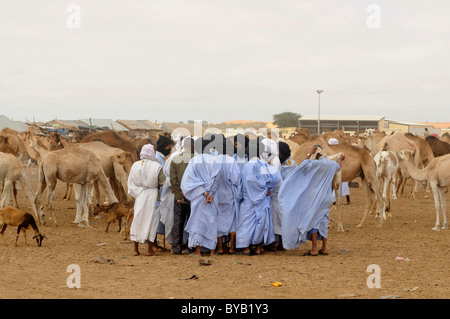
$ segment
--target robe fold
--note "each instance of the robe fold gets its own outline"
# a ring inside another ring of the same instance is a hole
[[[287,249],[293,249],[307,241],[307,233],[313,229],[317,229],[321,236],[327,238],[328,226],[328,219],[332,196],[332,181],[335,173],[341,168],[336,162],[323,157],[318,160],[305,160],[294,170],[289,174],[283,182],[279,192],[278,198],[280,207],[282,214],[282,226],[283,246]]]
[[[216,197],[218,204],[217,231],[218,237],[225,236],[236,231],[236,216],[239,208],[239,204],[242,197],[241,192],[242,187],[240,174],[241,170],[239,165],[233,157],[226,155],[219,155],[217,159],[221,166],[221,175],[217,188]]]
[[[185,170],[181,184],[181,189],[184,195],[191,203],[191,214],[185,228],[186,232],[189,234],[188,247],[193,248],[200,246],[209,249],[216,249],[217,241],[217,226],[218,202],[215,196],[221,169],[220,163],[217,162],[215,156],[208,154],[199,154],[192,158]],[[214,197],[212,203],[206,203],[205,192],[210,192],[210,196]]]
[[[164,230],[166,240],[172,245],[173,239],[173,235],[172,233],[174,221],[174,195],[172,191],[170,180],[170,165],[173,157],[181,153],[179,149],[171,154],[164,164],[163,171],[166,177],[166,181],[162,187],[160,194],[160,202],[157,210],[160,216],[160,222],[164,225],[165,231]]]
[[[281,180],[281,176],[280,171],[261,159],[252,159],[243,165],[242,170],[242,192],[243,200],[240,206],[237,220],[236,239],[236,248],[245,248],[254,245],[260,244],[267,245],[275,241],[275,236],[273,222],[270,205],[270,196],[267,195],[269,190],[271,191]]]
[[[158,176],[162,166],[155,161],[143,159],[134,163],[130,171],[127,185],[129,195],[135,198],[134,211],[134,217],[130,229],[130,239],[133,241],[143,243],[151,242],[155,241],[157,229],[159,221],[159,215],[156,210],[156,205],[159,189],[159,183]]]

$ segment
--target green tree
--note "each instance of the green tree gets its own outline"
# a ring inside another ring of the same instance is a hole
[[[303,116],[302,115],[298,113],[290,112],[282,112],[284,113],[274,114],[273,117],[273,124],[276,125],[281,128],[284,127],[297,127],[298,125],[298,119]]]

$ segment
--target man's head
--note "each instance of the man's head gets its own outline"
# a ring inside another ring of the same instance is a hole
[[[162,135],[161,135],[158,140],[157,143],[157,151],[161,153],[165,156],[169,155],[173,146],[173,142],[170,137]]]
[[[284,163],[291,155],[291,151],[289,146],[287,143],[280,141],[278,144],[279,151],[278,154],[279,158],[281,163]]]

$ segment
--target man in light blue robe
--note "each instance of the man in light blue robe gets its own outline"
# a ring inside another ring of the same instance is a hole
[[[271,190],[281,181],[281,176],[280,171],[269,164],[265,161],[259,158],[265,148],[259,140],[250,140],[249,145],[249,161],[242,166],[242,192],[243,200],[240,206],[237,222],[236,241],[236,248],[241,249],[243,254],[249,255],[251,246],[256,246],[255,251],[256,254],[262,254],[262,245],[266,246],[274,242],[275,238],[273,219],[271,214],[270,201]]]
[[[235,243],[236,221],[238,211],[241,199],[242,199],[241,190],[242,186],[241,181],[241,168],[233,156],[234,148],[231,141],[222,137],[223,150],[220,155],[218,155],[217,160],[221,166],[221,177],[220,177],[217,189],[216,198],[218,202],[218,210],[217,225],[218,245],[217,252],[219,255],[224,253],[223,245],[225,240],[229,238],[229,248],[228,253],[235,253]]]
[[[336,173],[340,168],[340,164],[344,157],[340,157],[337,162],[327,159],[324,155],[320,148],[314,147],[308,156],[294,171],[289,174],[283,182],[279,194],[279,203],[282,213],[282,228],[283,246],[287,249],[293,249],[304,243],[308,240],[312,241],[313,248],[305,254],[310,255],[327,254],[326,242],[328,233],[328,220],[330,207],[332,196],[332,181]],[[322,249],[318,251],[316,241],[321,239],[323,243]],[[313,160],[309,159],[312,153]]]
[[[191,159],[184,173],[181,183],[181,189],[184,195],[191,203],[191,214],[185,228],[189,235],[188,244],[188,248],[195,248],[193,255],[200,256],[202,247],[210,250],[210,255],[215,255],[217,243],[217,226],[218,202],[214,199],[217,189],[218,181],[220,177],[221,166],[217,161],[216,157],[211,155],[208,146],[210,141],[205,139],[198,139],[196,145],[201,144],[201,150],[196,147],[198,154]]]

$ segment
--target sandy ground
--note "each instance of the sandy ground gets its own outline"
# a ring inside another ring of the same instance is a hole
[[[13,246],[16,228],[10,226],[4,234],[8,245],[0,244],[0,298],[33,298],[48,299],[53,298],[147,299],[229,299],[320,299],[378,299],[382,298],[425,299],[441,299],[450,297],[450,230],[432,231],[435,221],[434,202],[431,194],[421,190],[414,199],[408,199],[404,194],[392,202],[392,217],[385,222],[382,228],[377,227],[378,221],[370,215],[362,228],[357,228],[364,209],[362,188],[351,188],[352,205],[343,207],[344,234],[336,231],[336,210],[331,210],[329,236],[329,256],[301,256],[310,247],[310,243],[303,244],[297,249],[284,252],[273,252],[258,256],[227,255],[212,257],[175,256],[168,252],[157,253],[155,257],[133,256],[133,243],[124,240],[117,230],[117,224],[111,225],[109,233],[105,233],[106,217],[103,213],[99,219],[91,219],[92,229],[81,228],[71,223],[75,215],[75,202],[62,200],[66,185],[58,181],[55,199],[55,208],[60,226],[56,228],[51,220],[40,230],[49,238],[44,240],[42,248],[32,241],[32,232],[28,231],[28,246],[20,238],[18,247]],[[74,264],[79,265],[81,289],[68,289],[67,280],[73,271],[68,272],[68,266]],[[368,288],[367,281],[372,272],[367,271],[368,265],[379,265],[381,288]],[[23,190],[19,190],[20,208],[30,211],[30,205]],[[26,170],[34,190],[37,186],[37,168],[31,168]],[[211,265],[201,265],[200,260],[210,260]],[[276,287],[271,285],[276,282],[282,282],[282,286]],[[97,262],[103,260],[112,261],[108,263]]]

